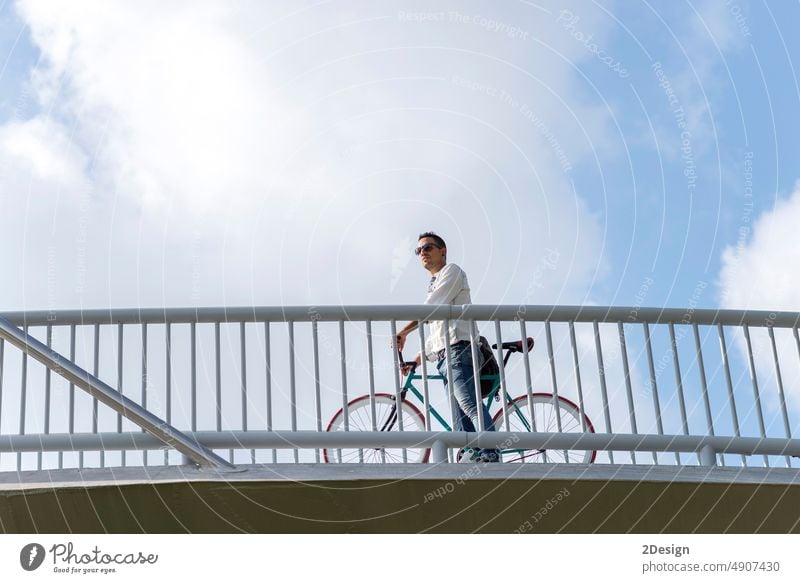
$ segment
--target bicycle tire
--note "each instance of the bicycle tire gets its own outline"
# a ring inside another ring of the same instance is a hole
[[[493,417],[494,426],[497,431],[527,432],[534,429],[538,432],[558,432],[558,422],[554,405],[553,395],[549,393],[534,393],[532,397],[535,427],[530,427],[531,418],[527,395],[516,398],[505,406],[509,421],[509,429],[504,428],[503,408]],[[542,463],[547,462],[594,463],[597,451],[585,450],[564,450],[560,449],[530,450],[510,449],[502,450],[502,461],[516,463]],[[561,419],[561,432],[580,432],[595,433],[594,427],[589,417],[581,413],[580,409],[574,402],[560,395],[557,401]],[[581,414],[585,423],[581,425]],[[524,424],[520,415],[525,419]]]
[[[430,448],[415,448],[327,448],[323,450],[323,460],[327,463],[404,463],[403,450],[406,452],[405,463],[427,463],[430,453]],[[370,395],[363,395],[348,402],[348,431],[373,431]],[[375,395],[375,429],[379,431],[389,418],[396,401],[394,395],[380,393]],[[403,429],[409,431],[425,431],[425,421],[421,412],[411,403],[403,401],[401,407],[403,414]],[[344,431],[344,409],[340,408],[330,421],[326,431]],[[399,431],[399,424],[396,420],[390,431]]]

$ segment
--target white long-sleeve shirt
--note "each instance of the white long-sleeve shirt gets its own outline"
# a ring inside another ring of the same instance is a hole
[[[448,263],[431,279],[425,304],[449,304],[458,305],[471,304],[470,288],[466,274],[457,264]],[[426,338],[425,355],[430,360],[436,360],[437,352],[445,348],[447,340],[443,321],[431,320],[429,324],[430,328]],[[449,344],[464,340],[470,340],[470,322],[458,319],[449,320]],[[474,337],[478,338],[478,330],[473,321]]]

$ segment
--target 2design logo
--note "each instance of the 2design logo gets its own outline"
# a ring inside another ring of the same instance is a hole
[[[31,543],[24,546],[20,553],[20,563],[23,569],[27,571],[33,571],[40,567],[44,560],[46,553],[44,548],[42,545],[35,543]]]

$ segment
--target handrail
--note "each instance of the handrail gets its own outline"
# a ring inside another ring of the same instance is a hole
[[[78,366],[24,331],[19,329],[6,319],[0,317],[0,338],[4,339],[64,378],[157,438],[162,443],[177,450],[200,466],[227,469],[236,469],[233,465],[191,439],[172,426]]]
[[[75,310],[44,310],[7,312],[0,315],[17,326],[33,326],[77,323],[85,325],[100,324],[167,323],[262,322],[272,321],[299,322],[357,320],[452,319],[457,318],[511,321],[518,320],[563,322],[658,323],[714,325],[747,325],[787,328],[800,326],[800,312],[756,310],[723,310],[679,308],[615,307],[589,306],[496,305],[472,304],[468,305],[387,305],[361,306],[273,306],[178,308],[138,308]]]

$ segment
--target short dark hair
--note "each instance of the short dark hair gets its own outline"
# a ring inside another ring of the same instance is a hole
[[[426,232],[418,235],[418,241],[424,238],[430,238],[434,240],[436,244],[442,247],[442,248],[446,248],[446,244],[444,240],[440,236],[433,232]]]

